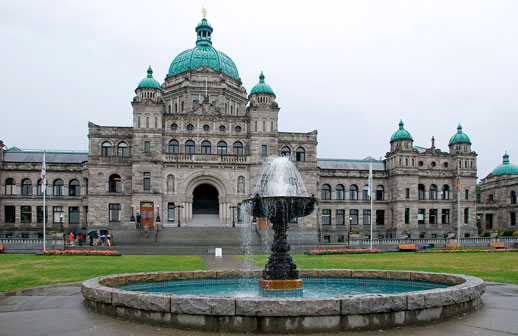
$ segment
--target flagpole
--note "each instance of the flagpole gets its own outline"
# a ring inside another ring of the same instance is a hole
[[[47,213],[46,208],[46,172],[45,153],[45,149],[43,152],[43,156],[41,178],[41,186],[43,193],[43,253],[46,249],[46,217]]]
[[[461,206],[460,202],[461,194],[460,192],[461,188],[461,177],[460,172],[461,162],[459,159],[458,165],[457,184],[457,190],[458,188],[457,197],[458,202],[457,225],[457,246],[460,247],[460,226]]]
[[[373,247],[373,223],[372,225],[373,210],[372,183],[372,157],[370,162],[369,177],[369,182],[370,202],[370,248],[372,251]]]

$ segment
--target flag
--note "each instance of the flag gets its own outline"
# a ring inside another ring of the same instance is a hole
[[[460,191],[461,187],[461,176],[460,167],[460,163],[459,163],[457,175],[457,190]]]
[[[371,198],[372,188],[372,159],[370,162],[369,172],[368,183],[368,192],[369,198]]]
[[[42,168],[41,173],[41,192],[44,193],[46,192],[47,183],[46,168],[45,151],[43,154]]]

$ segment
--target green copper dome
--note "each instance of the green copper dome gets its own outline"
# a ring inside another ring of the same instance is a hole
[[[390,142],[398,140],[408,139],[413,141],[413,139],[411,135],[408,131],[403,128],[404,124],[401,119],[399,124],[399,128],[392,136]]]
[[[212,26],[208,22],[204,17],[195,29],[197,36],[196,46],[194,48],[186,50],[179,54],[172,62],[169,69],[168,76],[173,76],[183,72],[189,69],[196,69],[206,65],[216,71],[221,71],[230,76],[236,79],[239,79],[239,74],[236,66],[234,63],[228,56],[212,47],[211,35],[213,30]]]
[[[459,123],[457,130],[457,133],[453,135],[450,139],[449,144],[450,145],[457,143],[470,143],[471,145],[471,142],[469,138],[466,134],[462,132],[462,127]]]
[[[503,157],[503,163],[495,168],[493,171],[494,176],[495,175],[506,175],[504,174],[513,175],[518,175],[518,166],[509,162],[509,156],[506,152]]]
[[[146,73],[148,73],[147,77],[142,80],[138,85],[136,90],[142,88],[153,88],[157,89],[162,90],[162,88],[158,81],[154,79],[152,75],[154,73],[150,65]]]
[[[269,85],[264,82],[264,77],[265,79],[264,73],[263,75],[262,71],[259,77],[260,80],[259,83],[254,86],[251,91],[250,94],[259,93],[266,93],[270,94],[275,95],[273,91]]]

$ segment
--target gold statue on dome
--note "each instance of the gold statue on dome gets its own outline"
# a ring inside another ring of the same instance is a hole
[[[203,18],[206,18],[207,14],[207,12],[204,6],[202,8],[202,12]]]

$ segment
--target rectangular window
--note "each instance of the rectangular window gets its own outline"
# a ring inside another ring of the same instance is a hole
[[[80,222],[80,212],[79,207],[69,207],[69,224],[79,224]]]
[[[405,191],[405,199],[409,199],[410,197],[410,188],[406,188]]]
[[[143,180],[143,190],[146,191],[150,191],[151,189],[151,181],[150,177],[144,177]]]
[[[154,120],[154,128],[157,129],[158,127],[158,119],[155,115]]]
[[[262,151],[261,155],[263,156],[267,156],[267,145],[262,145]]]
[[[438,213],[437,209],[430,209],[429,212],[429,223],[432,224],[437,224],[437,217]]]
[[[120,204],[109,204],[109,222],[120,222],[120,218],[121,206]]]
[[[150,141],[145,141],[144,144],[144,153],[150,153]]]
[[[257,120],[255,120],[254,123],[254,131],[257,132]]]
[[[425,209],[418,209],[418,224],[425,224]]]
[[[175,204],[171,202],[169,203],[168,204],[168,222],[170,223],[174,223],[175,221]]]
[[[363,225],[371,225],[371,214],[370,210],[363,210]]]
[[[358,225],[358,217],[359,211],[355,209],[351,209],[353,210],[350,210],[350,216],[349,221],[350,219],[350,225]]]
[[[465,189],[465,200],[468,200],[469,198],[469,190],[467,189]]]
[[[341,243],[345,242],[345,238],[344,235],[338,235],[337,242]]]
[[[54,206],[53,209],[53,223],[62,223],[63,221],[64,214],[63,207],[61,206]]]
[[[32,211],[31,206],[22,206],[20,207],[21,213],[21,223],[31,223],[32,221]]]
[[[266,132],[266,122],[267,121],[263,120],[263,132]]]
[[[322,209],[322,225],[331,225],[331,210],[329,209]]]
[[[141,128],[141,120],[140,116],[138,116],[137,121],[137,127],[140,128]]]
[[[410,224],[410,208],[405,208],[404,220],[405,224]]]
[[[44,219],[43,208],[42,206],[37,206],[37,223],[43,223]],[[48,210],[46,206],[45,208],[45,221],[47,224],[48,220]]]
[[[149,129],[149,116],[146,116],[146,128]]]
[[[272,119],[271,124],[270,132],[274,132],[274,123]]]
[[[515,226],[516,224],[516,212],[510,212],[510,224],[511,226]]]
[[[324,235],[323,238],[323,242],[325,243],[329,243],[331,242],[330,237],[329,235]]]
[[[345,212],[346,211],[338,209],[340,210],[336,210],[336,225],[345,225]]]
[[[442,210],[441,219],[441,223],[444,224],[449,224],[450,222],[450,218],[449,220],[450,215],[449,213],[449,209],[444,209]]]
[[[464,224],[468,224],[469,222],[469,208],[465,208],[464,211]]]
[[[376,210],[376,225],[384,225],[385,223],[385,211],[383,210]]]

